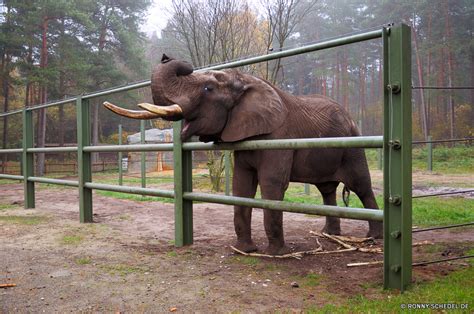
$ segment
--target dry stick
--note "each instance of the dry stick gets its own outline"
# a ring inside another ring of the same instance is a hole
[[[336,238],[326,233],[322,233],[324,236],[338,243],[344,247],[348,249],[353,248],[354,248],[354,247],[348,244],[343,241]]]
[[[236,248],[232,246],[229,247],[236,252],[246,256],[259,257],[280,258],[293,258],[300,259],[304,255],[311,255],[330,254],[339,253],[358,250],[356,248],[344,249],[340,250],[328,251],[323,251],[322,252],[320,248],[314,250],[298,252],[282,255],[272,255],[256,253],[248,253],[241,251]]]
[[[374,241],[374,238],[370,237],[365,238],[361,238],[349,236],[340,236],[334,235],[333,237],[346,242],[357,243],[362,243],[370,241]]]
[[[11,283],[7,283],[5,284],[0,284],[0,288],[3,288],[16,287],[16,284]]]
[[[376,265],[383,264],[383,261],[375,261],[371,262],[365,262],[351,263],[347,264],[347,267],[355,267],[359,266]]]

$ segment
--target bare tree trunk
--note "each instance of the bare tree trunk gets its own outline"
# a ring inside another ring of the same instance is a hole
[[[420,115],[420,122],[423,134],[425,140],[427,140],[428,133],[427,124],[427,115],[425,101],[423,88],[419,90],[420,100],[420,105],[419,109]],[[419,52],[418,45],[418,41],[417,34],[415,29],[415,25],[413,25],[412,28],[414,47],[416,59],[418,79],[420,86],[424,86],[423,77],[423,73],[422,64]]]
[[[453,87],[452,81],[452,77],[454,72],[453,65],[453,56],[452,51],[449,46],[449,42],[452,34],[449,16],[449,9],[447,1],[445,4],[445,15],[446,35],[446,39],[448,43],[446,46],[448,57],[448,87]],[[452,90],[449,90],[448,106],[448,110],[450,125],[450,137],[453,138],[455,137],[455,110],[454,105],[453,94]]]
[[[42,45],[40,63],[40,69],[46,69],[48,64],[47,37],[49,18],[44,16],[42,26]],[[37,147],[45,147],[46,133],[46,109],[38,109],[38,128]],[[45,154],[40,152],[37,156],[37,176],[44,176],[45,164]],[[41,99],[41,103],[47,103],[47,83],[48,82],[44,81],[40,91]]]
[[[347,54],[345,50],[343,53],[343,57],[342,76],[342,88],[343,92],[342,97],[343,97],[342,102],[344,108],[348,111],[349,111],[348,100],[349,87],[348,76],[348,71],[347,73],[348,67],[348,63]]]
[[[58,108],[59,127],[58,134],[58,142],[60,147],[64,146],[65,127],[64,118],[64,108],[61,104]],[[65,97],[66,92],[65,89],[64,59],[64,55],[60,55],[59,74],[59,93],[61,98]],[[65,21],[63,17],[60,24],[61,26],[61,34],[63,38],[65,34]],[[59,154],[59,159],[62,161],[64,158],[64,154]],[[63,51],[60,52],[63,53]]]

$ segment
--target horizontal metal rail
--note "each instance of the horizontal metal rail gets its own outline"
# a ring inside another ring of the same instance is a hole
[[[287,57],[314,51],[337,47],[344,45],[378,38],[382,37],[382,29],[381,29],[371,31],[358,34],[353,34],[308,45],[268,54],[249,58],[215,65],[196,70],[196,72],[199,72],[244,66],[256,63]],[[151,81],[149,80],[139,82],[123,86],[82,95],[82,99],[90,99],[95,97],[104,96],[120,92],[122,92],[150,86]],[[69,98],[26,108],[27,111],[51,107],[52,106],[61,105],[73,102],[77,100],[77,97],[73,97]],[[23,109],[2,113],[0,113],[0,117],[21,113]]]
[[[412,144],[420,144],[437,143],[455,142],[472,141],[474,141],[474,138],[470,137],[470,138],[449,139],[436,140],[426,141],[413,141]]]
[[[62,185],[74,187],[78,187],[78,181],[68,180],[58,179],[39,177],[34,177],[30,176],[29,178],[28,176],[28,181],[33,182],[49,184]]]
[[[162,144],[148,144],[126,145],[115,145],[93,146],[84,146],[84,152],[133,152],[156,151],[173,151],[173,143],[164,143]]]
[[[345,137],[323,138],[312,138],[290,139],[266,140],[257,140],[234,143],[211,143],[191,142],[183,143],[183,150],[250,150],[293,149],[326,148],[362,147],[361,148],[383,148],[383,136],[367,136],[365,137]]]
[[[182,197],[187,200],[222,204],[247,206],[257,208],[277,210],[281,211],[299,213],[312,214],[336,217],[363,220],[383,221],[383,211],[363,208],[351,208],[325,205],[321,205],[298,203],[283,201],[256,199],[240,197],[211,194],[195,192],[185,192]]]
[[[28,147],[27,152],[32,153],[50,153],[69,152],[77,152],[77,147],[37,147],[35,148],[29,148]]]
[[[365,137],[346,137],[324,138],[285,139],[267,140],[258,140],[235,143],[219,143],[217,144],[211,143],[191,142],[183,143],[183,150],[252,150],[275,149],[298,149],[321,148],[325,147],[330,148],[359,147],[364,148],[381,148],[383,144],[383,140],[382,136],[367,136]],[[173,143],[165,143],[163,144],[149,144],[125,145],[84,146],[84,152],[102,152],[145,151],[173,151]]]
[[[4,154],[17,153],[22,153],[23,151],[23,149],[21,148],[17,148],[15,149],[0,149],[0,154]]]
[[[86,188],[115,192],[119,192],[131,194],[137,194],[144,195],[161,197],[170,198],[174,198],[174,191],[166,190],[160,190],[156,189],[146,188],[127,186],[120,186],[107,184],[103,184],[90,182],[86,182],[85,185]]]
[[[0,179],[4,179],[19,180],[24,180],[24,176],[18,175],[2,174],[0,174]]]
[[[310,52],[337,47],[340,46],[358,42],[365,41],[382,37],[382,29],[376,29],[378,30],[344,36],[304,46],[271,53],[270,54],[253,57],[242,60],[239,60],[212,66],[205,68],[201,70],[216,70],[228,68],[244,66],[256,63],[277,59]]]

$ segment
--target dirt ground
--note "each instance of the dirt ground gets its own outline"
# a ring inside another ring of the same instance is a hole
[[[187,312],[253,312],[278,311],[299,312],[306,308],[319,308],[327,304],[339,304],[356,295],[381,295],[382,270],[380,266],[348,268],[346,263],[382,260],[382,254],[374,253],[350,252],[282,259],[245,257],[234,254],[229,245],[234,243],[233,211],[231,206],[212,204],[195,204],[194,209],[194,245],[178,249],[173,246],[174,215],[173,204],[121,200],[94,195],[94,224],[82,224],[78,222],[78,197],[76,189],[37,189],[35,210],[22,210],[23,188],[20,184],[0,185],[0,204],[18,204],[11,208],[0,210],[0,216],[17,217],[0,221],[0,283],[15,283],[16,287],[0,289],[0,312]],[[415,234],[413,242],[428,241],[442,249],[429,250],[424,246],[414,247],[414,261],[422,261],[440,257],[444,254],[460,254],[474,242],[472,229],[465,228]],[[308,232],[322,230],[325,218],[285,213],[285,236],[294,251],[310,250],[318,247],[315,237]],[[415,281],[430,280],[466,265],[460,262],[414,268]],[[266,244],[262,211],[255,209],[253,219],[253,238],[262,250]],[[368,229],[366,221],[342,220],[343,235],[363,237]],[[327,239],[319,239],[325,250],[335,250],[339,246]]]

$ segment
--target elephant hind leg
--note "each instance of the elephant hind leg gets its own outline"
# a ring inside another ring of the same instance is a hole
[[[376,201],[373,191],[370,187],[362,191],[354,191],[357,195],[363,204],[365,208],[372,209],[377,209],[379,208]],[[367,234],[367,237],[379,238],[383,238],[383,222],[379,221],[375,221],[369,220],[368,222],[369,226],[369,230]]]
[[[337,187],[339,183],[337,182],[330,182],[322,184],[317,184],[316,186],[322,194],[323,200],[324,205],[328,205],[337,206],[336,193]],[[331,217],[327,216],[325,225],[322,231],[329,234],[336,235],[340,235],[341,233],[340,222],[340,218],[336,217]]]

